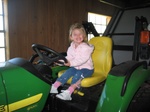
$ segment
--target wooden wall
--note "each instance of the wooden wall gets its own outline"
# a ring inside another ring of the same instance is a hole
[[[37,43],[42,44],[51,48],[59,52],[63,52],[67,50],[69,44],[68,37],[68,33],[69,27],[72,23],[77,22],[87,21],[87,14],[88,12],[92,12],[111,16],[113,15],[115,8],[112,7],[108,5],[106,5],[102,3],[97,0],[7,0],[8,2],[8,24],[9,43],[8,41],[9,47],[9,54],[8,58],[21,57],[28,59],[29,59],[33,52],[31,48],[32,43]]]

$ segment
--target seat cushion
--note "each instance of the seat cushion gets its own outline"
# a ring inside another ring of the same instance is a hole
[[[93,73],[91,77],[84,78],[81,83],[81,86],[84,87],[90,87],[95,85],[98,84],[106,79],[107,78],[103,75],[101,75],[97,73]],[[67,70],[63,70],[58,73],[58,77],[59,77]],[[71,84],[72,78],[72,77],[66,82],[69,84]]]

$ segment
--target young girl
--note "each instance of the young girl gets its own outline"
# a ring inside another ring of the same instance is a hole
[[[92,75],[93,71],[93,64],[91,56],[92,53],[94,48],[93,46],[88,44],[87,42],[87,38],[85,29],[84,28],[81,24],[78,23],[74,23],[70,28],[69,33],[69,37],[71,41],[72,41],[70,46],[67,51],[67,54],[66,59],[69,61],[63,65],[71,67],[60,77],[56,80],[56,81],[52,86],[50,93],[58,93],[57,88],[62,85],[66,83],[67,82],[69,78],[73,76],[71,84],[69,88],[63,92],[59,94],[56,95],[56,97],[61,99],[64,100],[72,100],[71,95],[74,91],[79,85],[82,78],[88,77]]]

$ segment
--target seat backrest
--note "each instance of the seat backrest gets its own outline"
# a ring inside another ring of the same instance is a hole
[[[105,36],[101,37],[96,37],[92,38],[89,42],[90,44],[94,45],[95,48],[93,53],[92,56],[93,61],[94,65],[94,74],[92,75],[104,75],[102,76],[107,77],[107,75],[110,70],[112,66],[112,39],[108,37],[104,37]]]

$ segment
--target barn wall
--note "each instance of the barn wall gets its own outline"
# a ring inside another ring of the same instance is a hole
[[[59,52],[63,52],[67,50],[67,48],[69,45],[68,37],[68,33],[69,27],[72,23],[77,22],[87,21],[87,14],[88,12],[92,12],[106,15],[111,16],[113,15],[115,8],[111,6],[102,3],[97,0],[8,0],[8,29],[9,39],[8,44],[9,42],[9,49],[8,47],[9,53],[9,58],[19,57],[23,57],[24,58],[29,59],[33,52],[31,48],[32,43],[37,43],[42,44],[51,48]]]

